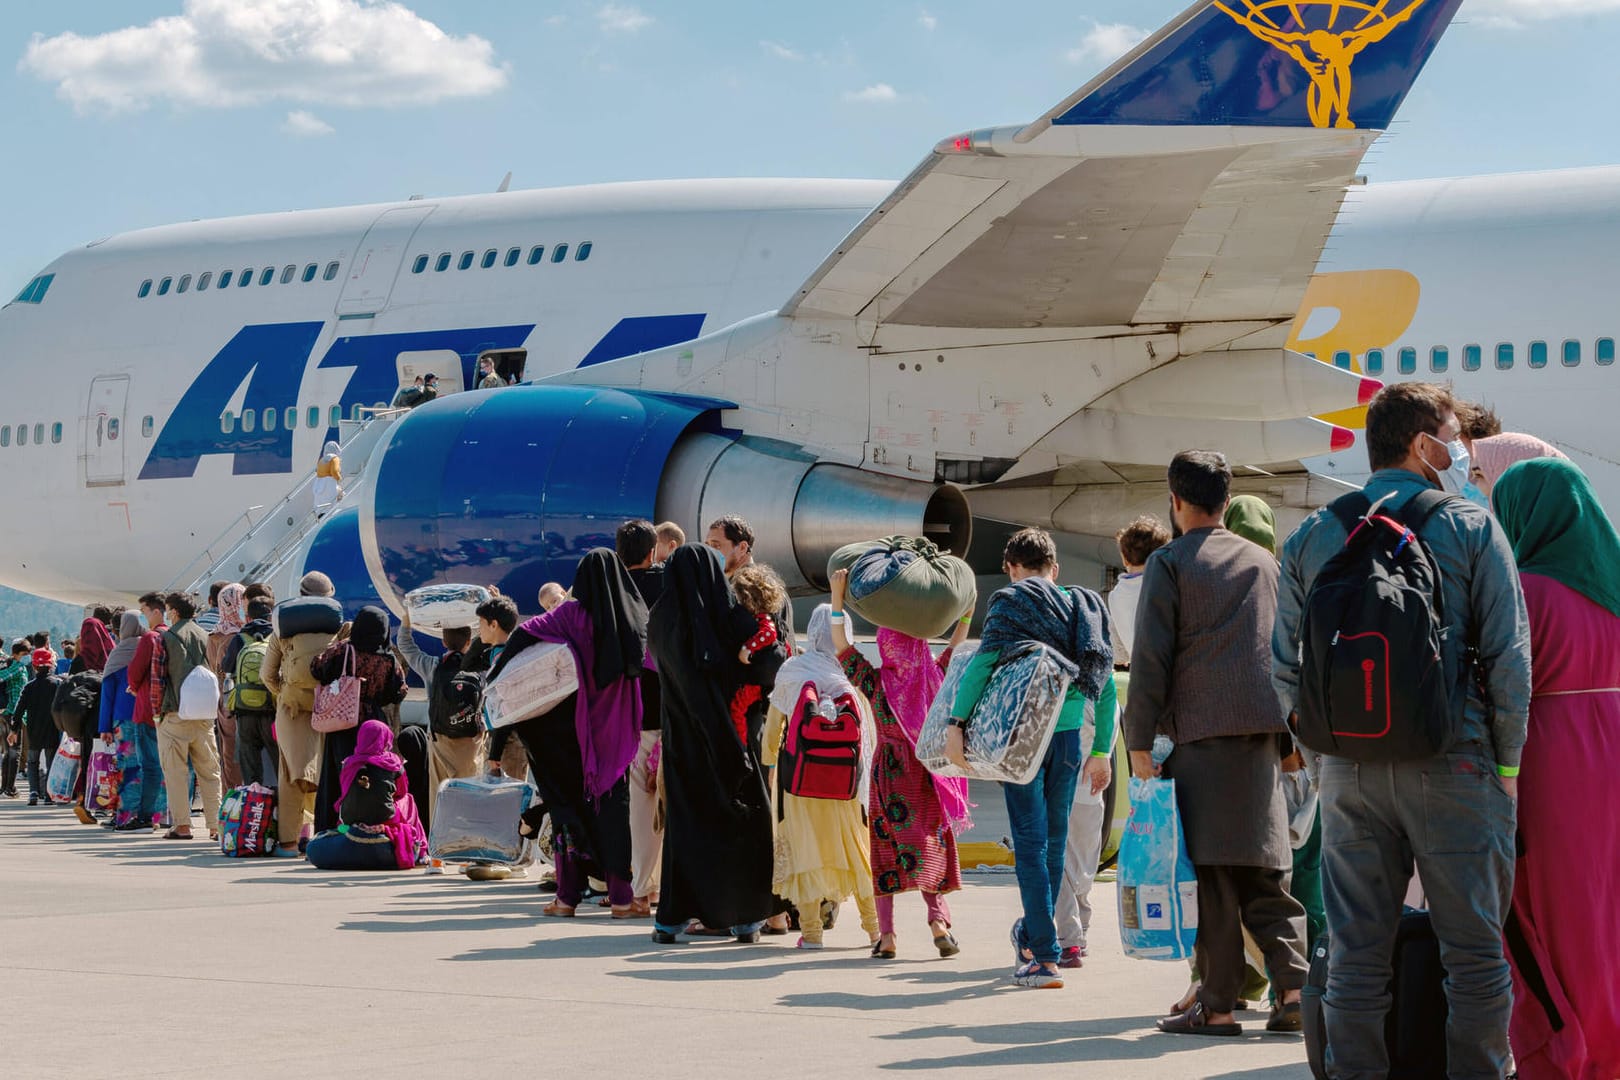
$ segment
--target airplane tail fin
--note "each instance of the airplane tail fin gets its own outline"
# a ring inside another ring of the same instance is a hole
[[[1386,129],[1463,0],[1204,0],[1149,38],[1042,119],[1054,125],[1206,125]]]

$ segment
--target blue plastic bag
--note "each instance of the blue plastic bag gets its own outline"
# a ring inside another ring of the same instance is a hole
[[[1157,960],[1183,960],[1192,957],[1198,924],[1197,887],[1194,867],[1189,857],[1178,811],[1174,781],[1167,779],[1130,779],[1130,811],[1118,855],[1117,892],[1122,943],[1127,956]]]

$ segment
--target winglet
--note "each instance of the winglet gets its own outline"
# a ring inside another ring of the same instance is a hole
[[[1205,0],[1154,35],[1045,117],[1054,125],[1214,125],[1386,129],[1463,0]]]

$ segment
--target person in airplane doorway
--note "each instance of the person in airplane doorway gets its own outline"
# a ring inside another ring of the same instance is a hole
[[[341,448],[335,440],[330,440],[325,443],[317,468],[315,478],[312,484],[314,507],[317,513],[323,513],[337,503],[342,496]]]
[[[1232,474],[1223,454],[1193,449],[1176,455],[1168,471],[1172,518],[1179,537],[1148,559],[1139,603],[1125,728],[1133,775],[1145,780],[1162,774],[1173,779],[1189,855],[1196,869],[1199,919],[1195,957],[1203,982],[1191,1007],[1157,1021],[1158,1030],[1169,1034],[1235,1036],[1243,1032],[1232,1016],[1245,979],[1242,928],[1248,928],[1263,953],[1278,998],[1265,1029],[1285,1033],[1303,1030],[1299,996],[1306,980],[1304,907],[1285,890],[1292,861],[1280,764],[1295,748],[1271,686],[1267,654],[1276,608],[1278,569],[1276,558],[1223,527]],[[1159,733],[1173,739],[1176,747],[1160,769],[1150,751]]]
[[[390,647],[388,614],[380,607],[364,607],[352,621],[346,640],[341,634],[310,663],[310,674],[319,685],[329,685],[347,673],[361,679],[359,721],[382,720],[382,709],[404,700],[406,689],[403,673]],[[324,733],[314,811],[316,835],[339,827],[337,811],[342,791],[340,779],[344,763],[355,752],[358,727]]]
[[[1520,1078],[1601,1080],[1620,1075],[1620,969],[1613,961],[1620,952],[1620,859],[1620,822],[1613,778],[1620,761],[1620,537],[1580,470],[1567,460],[1539,459],[1513,465],[1494,483],[1493,502],[1520,571],[1530,622],[1533,686],[1518,802],[1519,853],[1506,936],[1514,978],[1510,1036]]]
[[[423,384],[421,396],[409,407],[413,408],[435,400],[439,395],[439,378],[436,373],[430,372],[423,377]]]
[[[218,588],[213,604],[215,617],[213,629],[208,634],[207,652],[209,664],[223,688],[234,672],[225,665],[226,654],[244,626],[242,606],[245,587],[236,583],[225,583]],[[222,692],[216,726],[222,788],[227,791],[242,786],[243,777],[238,758],[238,720],[229,708]]]
[[[1386,1025],[1397,923],[1414,866],[1422,881],[1446,970],[1448,1071],[1453,1076],[1502,1076],[1508,1071],[1512,976],[1503,949],[1503,931],[1513,889],[1516,793],[1531,695],[1531,631],[1512,547],[1494,516],[1470,501],[1454,497],[1435,504],[1419,535],[1439,573],[1440,610],[1451,629],[1441,656],[1443,686],[1451,688],[1449,716],[1431,719],[1445,727],[1445,745],[1439,752],[1369,761],[1315,753],[1323,834],[1324,892],[1330,947],[1323,1011],[1329,1076],[1380,1076],[1390,1071]],[[1366,442],[1373,472],[1362,492],[1387,515],[1400,516],[1411,500],[1436,488],[1458,495],[1470,473],[1448,387],[1411,381],[1384,387],[1367,407]],[[1308,595],[1322,569],[1345,548],[1347,529],[1333,509],[1325,508],[1308,517],[1284,544],[1272,655],[1273,681],[1283,713],[1295,713],[1301,695],[1301,645]]]
[[[849,580],[848,570],[838,570],[831,576],[831,634],[845,676],[872,705],[877,739],[873,757],[868,812],[870,851],[880,935],[870,954],[875,959],[894,959],[898,948],[894,918],[895,896],[914,891],[922,893],[932,942],[942,958],[959,954],[946,895],[962,888],[956,838],[970,826],[967,780],[934,776],[916,758],[916,741],[929,709],[942,684],[953,650],[967,638],[968,621],[959,621],[947,649],[936,659],[926,641],[884,628],[876,636],[882,667],[874,667],[851,641],[844,606]]]
[[[256,784],[276,788],[279,752],[275,734],[276,701],[268,686],[268,642],[273,633],[271,618],[275,602],[269,596],[257,595],[246,603],[246,620],[228,644],[222,658],[222,670],[232,681],[233,691],[226,703],[236,726],[236,754],[242,785]],[[266,649],[249,654],[247,665],[240,662],[244,649],[262,642]],[[263,708],[251,707],[262,702]]]
[[[391,404],[391,408],[413,408],[422,401],[424,389],[424,376],[417,375],[411,384],[400,388]]]
[[[300,582],[299,611],[324,610],[324,626],[337,628],[271,636],[262,669],[266,685],[276,698],[278,856],[300,854],[313,834],[316,797],[323,751],[323,736],[312,729],[311,718],[316,681],[310,666],[341,632],[344,611],[333,597],[334,588],[330,579],[318,570],[306,573]]]
[[[653,562],[660,565],[666,563],[676,549],[686,543],[685,531],[674,521],[666,521],[655,526],[657,545],[654,551]]]
[[[494,359],[490,357],[482,357],[479,361],[478,369],[479,379],[477,389],[487,389],[504,388],[507,384],[496,371]]]
[[[638,917],[650,917],[657,900],[664,832],[657,821],[658,760],[661,748],[661,688],[658,672],[649,652],[644,658],[638,678],[642,701],[641,733],[638,749],[629,771],[633,906]],[[665,567],[654,559],[660,540],[652,523],[638,518],[621,524],[616,534],[616,551],[649,611],[662,595]]]
[[[156,728],[165,786],[174,821],[164,839],[191,840],[190,787],[191,771],[195,773],[209,837],[217,839],[221,798],[219,757],[216,744],[215,717],[187,718],[181,715],[181,689],[195,669],[208,666],[208,637],[193,620],[196,613],[195,601],[187,594],[175,592],[166,597],[166,609],[172,626],[163,633],[162,704]]]

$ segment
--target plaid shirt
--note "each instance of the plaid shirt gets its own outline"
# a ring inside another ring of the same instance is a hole
[[[147,687],[147,691],[152,710],[154,721],[161,717],[164,693],[169,681],[169,670],[166,646],[161,631],[154,640],[151,664],[151,672]]]

